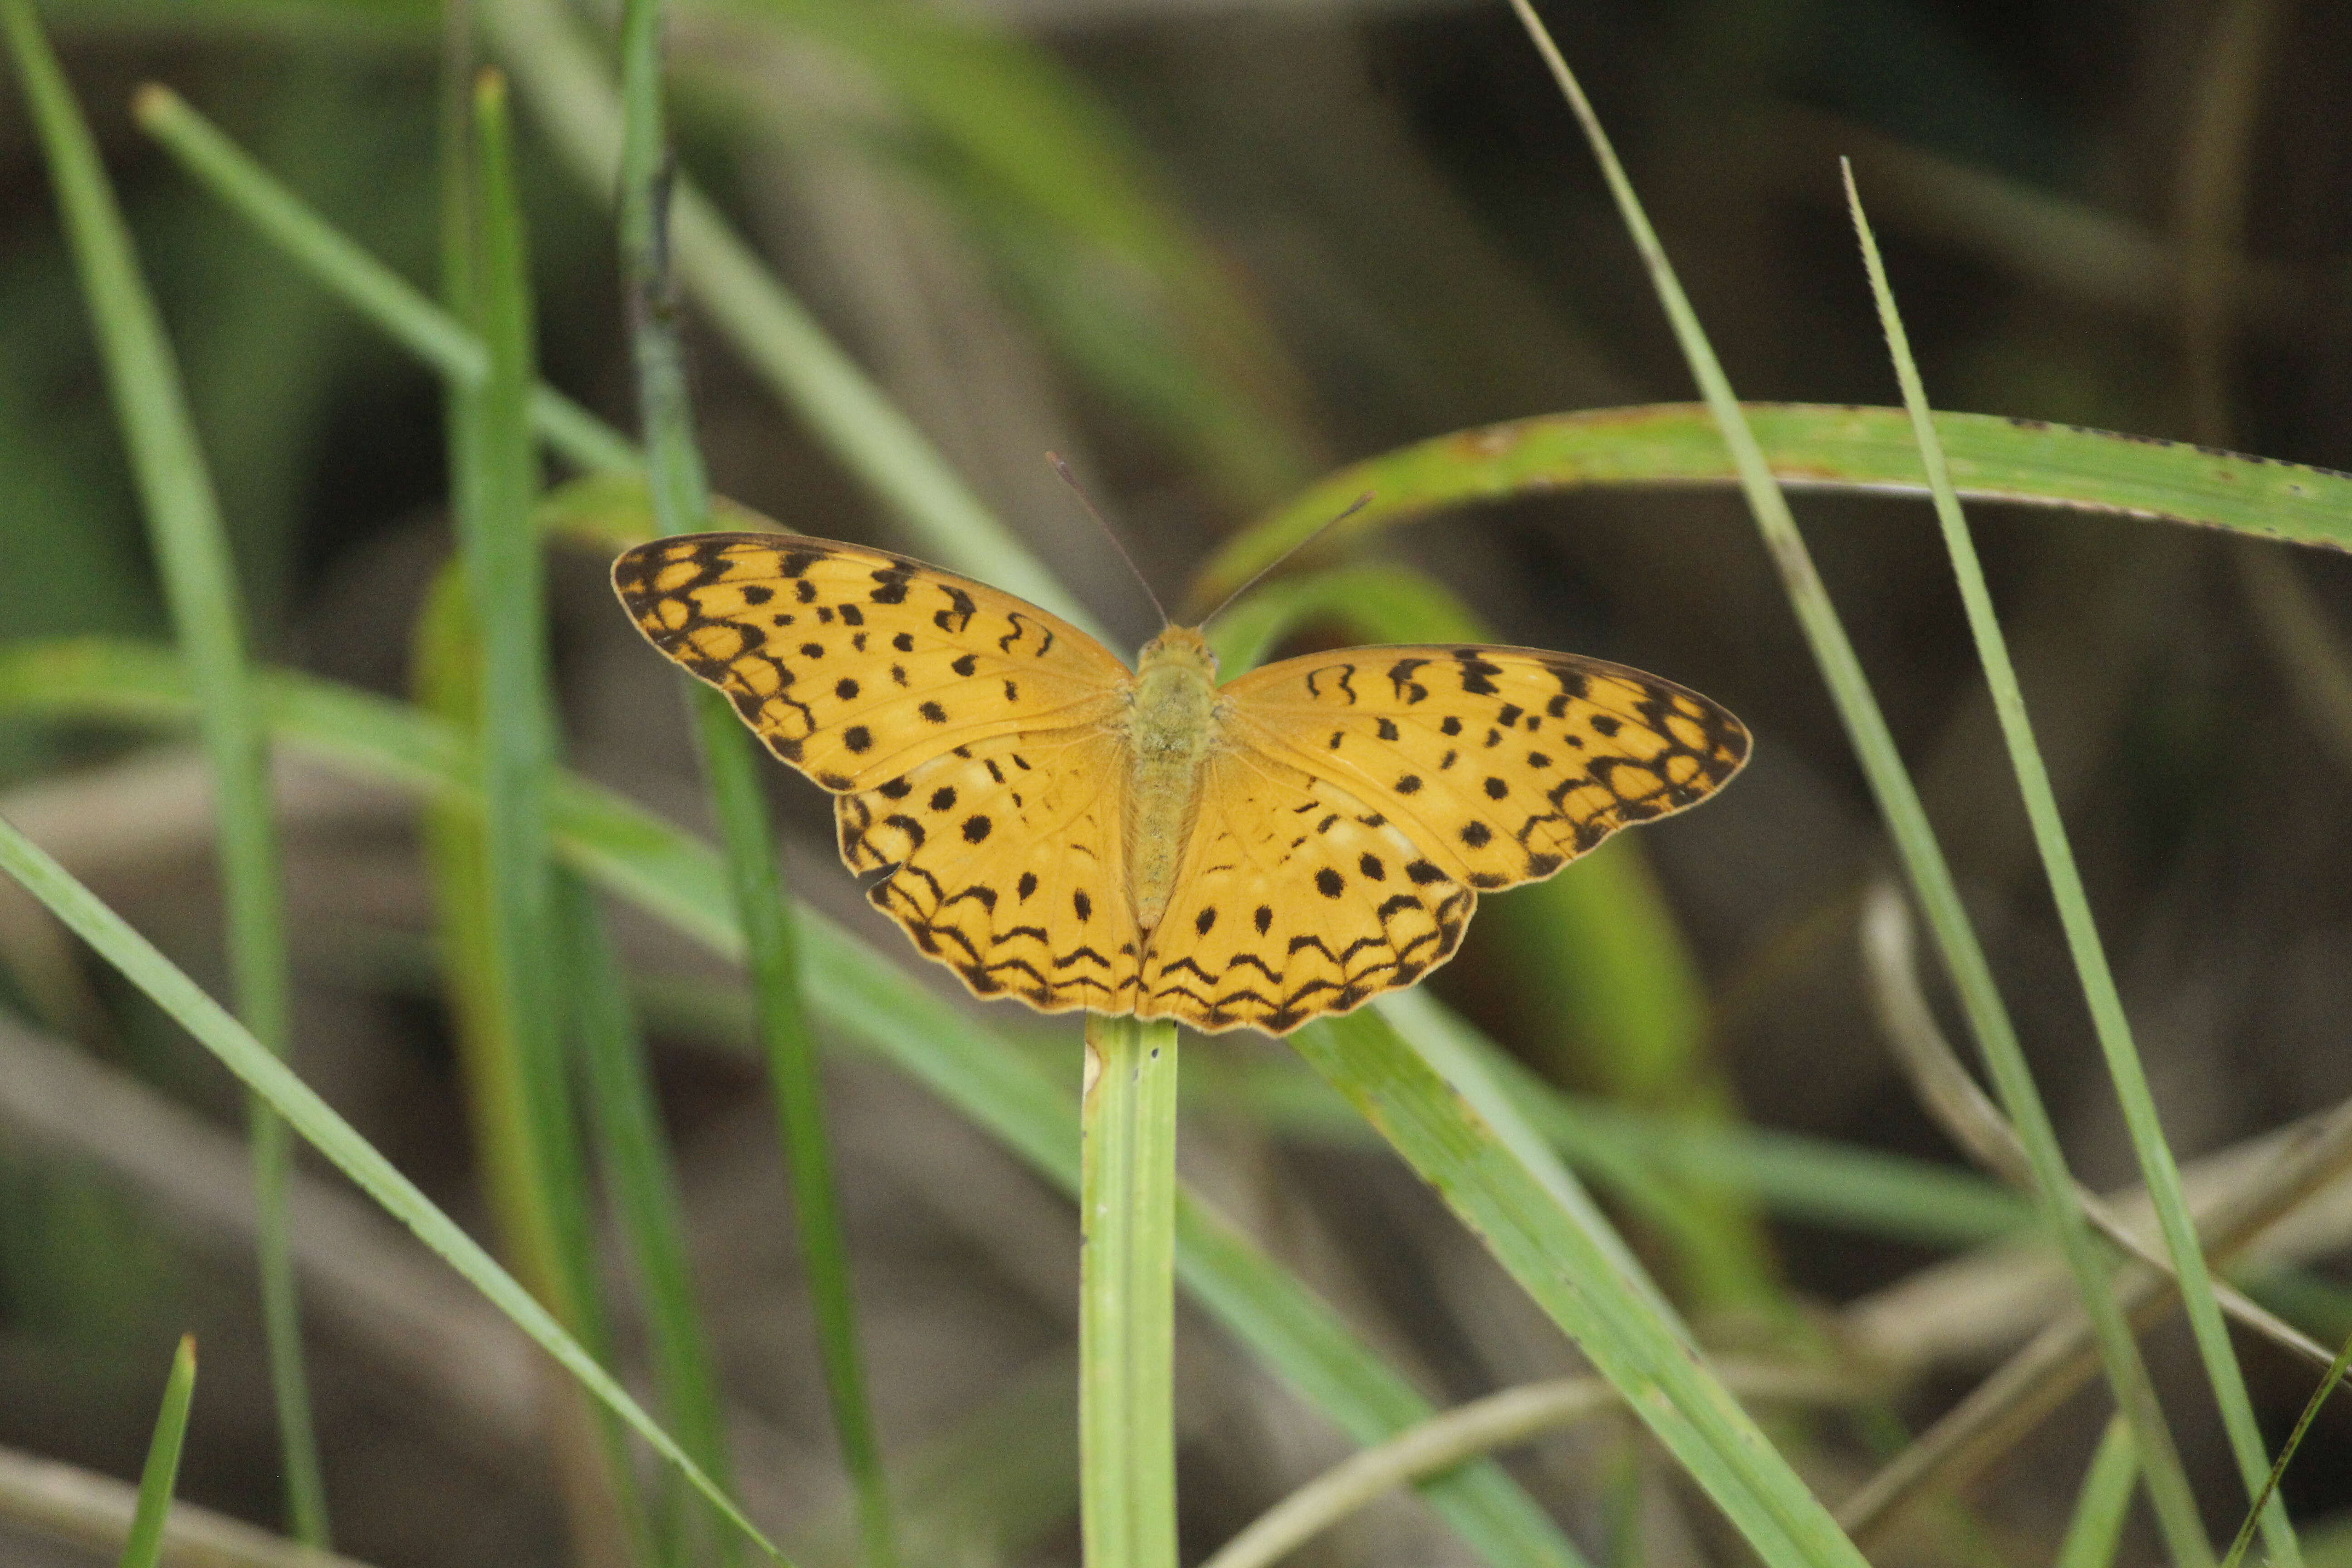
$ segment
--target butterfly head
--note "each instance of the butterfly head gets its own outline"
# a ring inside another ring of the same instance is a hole
[[[1171,626],[1144,646],[1139,657],[1137,669],[1139,679],[1157,670],[1172,671],[1181,670],[1199,677],[1213,688],[1216,683],[1218,661],[1199,627]]]

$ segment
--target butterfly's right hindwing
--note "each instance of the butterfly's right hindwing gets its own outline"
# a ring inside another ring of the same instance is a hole
[[[664,654],[725,693],[775,754],[834,793],[870,788],[945,752],[998,735],[1067,726],[1093,713],[1129,679],[1124,667],[1095,639],[1018,598],[900,556],[826,542],[776,534],[702,534],[657,541],[623,553],[612,571],[615,590],[642,632]]]
[[[1108,725],[999,737],[929,760],[871,790],[840,795],[835,804],[841,854],[853,870],[890,872],[868,890],[868,900],[901,924],[920,950],[952,967],[979,996],[1017,995],[1047,1013],[1083,1007],[1116,1014],[1132,1010],[1139,961],[1134,913],[1127,893],[1121,830],[1130,768],[1125,739]]]

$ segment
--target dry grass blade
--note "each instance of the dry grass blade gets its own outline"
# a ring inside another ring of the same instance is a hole
[[[1890,883],[1879,882],[1865,891],[1862,922],[1863,946],[1873,1005],[1895,1055],[1924,1106],[1954,1141],[1981,1164],[2012,1184],[2031,1191],[2032,1176],[2027,1155],[2000,1110],[1972,1079],[1933,1017],[1916,975],[1909,912],[1899,892]],[[2246,1327],[2323,1367],[2330,1364],[2334,1352],[2234,1289],[2217,1281],[2215,1294],[2224,1311]],[[2161,1250],[2134,1230],[2106,1201],[2076,1182],[2074,1194],[2084,1214],[2101,1233],[2140,1261],[2170,1276],[2171,1265]]]
[[[1202,1568],[1265,1568],[1386,1493],[1499,1448],[1510,1447],[1588,1418],[1622,1403],[1619,1392],[1601,1377],[1569,1377],[1517,1386],[1459,1405],[1384,1443],[1361,1450],[1292,1492],[1221,1548]],[[1822,1369],[1719,1359],[1715,1367],[1726,1389],[1744,1398],[1815,1405],[1847,1404],[1871,1398],[1871,1391],[1850,1375]]]
[[[138,1489],[115,1478],[11,1449],[0,1448],[0,1513],[14,1526],[95,1554],[120,1551],[130,1533]],[[163,1527],[162,1562],[173,1568],[366,1568],[354,1558],[303,1546],[229,1517],[184,1501],[175,1502]]]
[[[2098,1365],[2086,1322],[2077,1313],[2046,1328],[1840,1506],[1839,1522],[1865,1546],[1908,1506],[1932,1489],[1958,1486],[1995,1460],[2013,1442],[2095,1374]],[[2210,1258],[2219,1265],[2352,1166],[2352,1101],[2296,1127],[2272,1160],[2210,1204],[2198,1217],[2200,1244]],[[2170,1278],[2135,1262],[2116,1287],[2117,1304],[2137,1329],[2154,1321],[2175,1300]]]

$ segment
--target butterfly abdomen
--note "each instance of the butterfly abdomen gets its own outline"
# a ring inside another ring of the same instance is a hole
[[[1132,773],[1124,833],[1129,881],[1138,926],[1147,934],[1156,928],[1172,895],[1184,848],[1198,807],[1201,775],[1213,744],[1217,703],[1214,658],[1196,629],[1171,627],[1147,646],[1140,658],[1128,721]]]

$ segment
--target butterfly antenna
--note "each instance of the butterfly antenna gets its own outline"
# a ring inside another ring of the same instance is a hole
[[[1172,624],[1148,580],[1139,569],[1118,534],[1083,490],[1067,463],[1058,454],[1047,451],[1046,459],[1065,484],[1069,488],[1111,543],[1146,595],[1165,626]]]
[[[1204,627],[1276,568],[1305,550],[1338,525],[1362,510],[1374,499],[1374,492],[1367,491],[1358,497],[1339,513],[1263,566],[1242,584],[1228,595],[1200,624]]]

